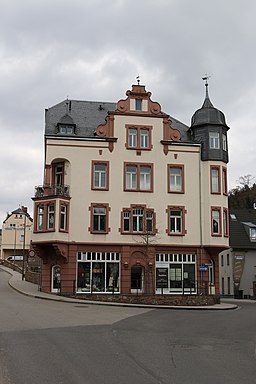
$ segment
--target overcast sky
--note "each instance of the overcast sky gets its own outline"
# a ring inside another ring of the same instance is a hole
[[[135,82],[138,73],[147,90],[152,92],[152,100],[160,103],[163,111],[189,125],[194,112],[202,106],[205,94],[205,87],[202,78],[206,73],[210,75],[209,92],[212,104],[223,112],[230,130],[228,134],[230,159],[229,168],[229,189],[235,187],[240,176],[249,175],[256,176],[255,164],[256,118],[256,0],[57,0],[0,0],[1,9],[0,24],[0,185],[0,224],[6,217],[6,213],[15,210],[21,204],[28,206],[31,215],[34,186],[43,184],[44,139],[44,109],[67,98],[71,99],[114,102],[126,97],[125,93]]]

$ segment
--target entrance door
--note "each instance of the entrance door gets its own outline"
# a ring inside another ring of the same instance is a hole
[[[144,268],[141,266],[133,266],[131,269],[131,293],[142,293],[144,290]]]
[[[61,270],[59,265],[54,265],[52,268],[51,285],[51,292],[56,293],[60,292],[61,286],[61,276],[60,272]]]

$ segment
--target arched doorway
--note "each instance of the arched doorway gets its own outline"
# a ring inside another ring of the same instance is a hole
[[[51,291],[52,293],[56,293],[60,292],[61,286],[61,269],[59,265],[54,265],[53,267],[52,265],[51,282]]]
[[[139,265],[133,265],[131,269],[131,293],[142,293],[144,290],[144,267],[143,267]]]

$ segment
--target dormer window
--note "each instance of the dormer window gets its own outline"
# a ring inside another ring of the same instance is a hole
[[[250,240],[252,241],[256,241],[256,227],[254,227],[252,228],[251,226],[250,231]]]
[[[76,125],[71,117],[67,114],[60,119],[60,120],[57,125],[57,133],[61,135],[74,135],[76,132]]]
[[[74,130],[74,126],[70,125],[59,125],[59,133],[65,135],[73,135],[75,133]]]

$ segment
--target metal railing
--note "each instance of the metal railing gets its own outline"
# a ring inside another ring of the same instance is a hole
[[[49,196],[59,196],[70,197],[70,186],[68,185],[51,185],[49,186],[36,186],[35,189],[35,196],[36,198],[40,197]]]

